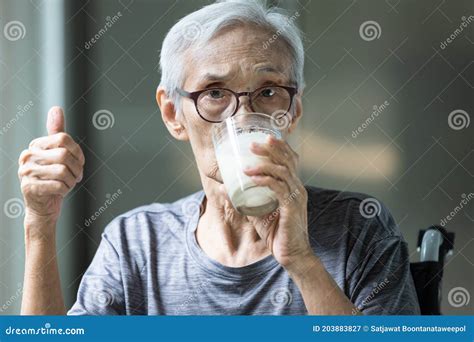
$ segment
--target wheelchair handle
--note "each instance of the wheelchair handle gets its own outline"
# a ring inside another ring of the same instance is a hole
[[[424,230],[420,230],[417,244],[420,254],[420,261],[431,261],[440,262],[443,266],[446,256],[452,253],[454,246],[454,242],[455,234],[447,231],[442,227],[437,225],[433,225]]]
[[[421,262],[428,261],[434,261],[439,262],[439,255],[440,247],[443,241],[441,233],[437,230],[433,229],[429,229],[424,233],[421,245],[420,260]]]

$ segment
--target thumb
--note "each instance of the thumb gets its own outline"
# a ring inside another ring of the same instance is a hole
[[[64,116],[62,108],[58,106],[55,106],[50,109],[48,113],[47,124],[47,129],[48,135],[52,135],[60,132],[64,132],[65,128],[64,129],[65,123]]]

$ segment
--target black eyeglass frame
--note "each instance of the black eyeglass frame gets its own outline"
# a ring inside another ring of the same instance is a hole
[[[237,112],[240,106],[240,96],[247,96],[249,99],[249,105],[253,112],[254,110],[252,103],[252,96],[259,91],[266,88],[281,88],[286,90],[290,96],[290,102],[288,107],[285,112],[281,117],[287,115],[292,106],[294,97],[298,91],[297,87],[293,87],[278,85],[269,85],[261,87],[249,92],[236,92],[230,89],[226,88],[217,87],[209,88],[197,91],[191,92],[186,91],[180,88],[176,88],[177,93],[184,97],[192,99],[194,103],[196,111],[201,118],[206,121],[212,123],[219,123],[224,121],[228,118],[234,116]],[[233,113],[227,117],[223,120],[217,121],[210,120],[205,118],[199,111],[198,106],[198,100],[200,95],[205,92],[214,90],[223,90],[228,91],[234,95],[237,101],[236,107]]]

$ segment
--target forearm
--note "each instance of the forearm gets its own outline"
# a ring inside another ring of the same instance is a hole
[[[287,269],[290,276],[300,290],[309,315],[344,315],[359,314],[356,308],[339,287],[332,277],[327,271],[319,259],[313,254],[303,258],[295,263]]]
[[[55,230],[53,229],[33,229],[25,224],[25,268],[21,314],[24,315],[64,315],[66,312],[62,295],[56,253],[55,234],[42,234],[41,236],[31,233],[32,230],[41,231]]]
[[[46,124],[48,135],[34,139],[30,143],[28,148],[22,151],[18,160],[19,165],[18,173],[25,206],[24,230],[25,234],[25,270],[21,314],[41,314],[60,315],[66,312],[62,296],[56,254],[55,236],[56,230],[56,223],[60,215],[61,206],[64,198],[83,177],[85,158],[81,148],[65,130],[65,123],[63,110],[59,107],[55,106],[49,110]]]

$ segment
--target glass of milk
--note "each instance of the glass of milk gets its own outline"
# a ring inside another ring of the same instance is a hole
[[[262,216],[271,212],[278,207],[278,201],[274,192],[266,186],[258,186],[242,171],[247,167],[254,167],[267,158],[253,153],[250,149],[251,142],[265,143],[268,133],[279,139],[284,138],[285,131],[279,127],[277,120],[270,115],[258,113],[247,113],[233,116],[218,124],[213,127],[212,137],[217,161],[222,178],[229,197],[234,207],[240,214],[248,216]]]

